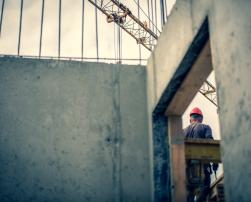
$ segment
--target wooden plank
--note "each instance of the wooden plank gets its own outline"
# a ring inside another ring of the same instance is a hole
[[[198,139],[189,139],[185,140],[185,156],[188,161],[188,159],[201,160],[211,162],[221,162],[220,143],[220,141],[218,140]]]
[[[182,127],[182,121],[181,116],[168,116],[168,130],[170,147],[171,169],[172,179],[171,183],[172,191],[172,201],[178,202],[182,202],[186,201],[186,181],[185,166],[186,168],[185,159],[185,154],[184,139]]]

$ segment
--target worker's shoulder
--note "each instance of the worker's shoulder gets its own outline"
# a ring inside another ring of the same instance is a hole
[[[187,127],[182,130],[185,130],[183,131],[188,130],[195,127],[197,124],[198,123],[191,123],[191,124],[187,126]]]
[[[211,128],[209,125],[201,123],[196,123],[198,122],[194,123],[193,123],[188,126],[187,127],[183,129],[183,131],[187,131],[193,128],[195,129],[198,128]]]
[[[197,127],[200,128],[210,128],[211,130],[211,127],[209,125],[201,123],[196,123],[195,125],[196,129]]]

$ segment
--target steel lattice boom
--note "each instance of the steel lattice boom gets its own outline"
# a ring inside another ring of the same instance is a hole
[[[202,95],[203,95],[211,102],[216,106],[217,106],[216,88],[208,81],[205,81],[199,91]]]
[[[142,45],[150,51],[152,51],[154,45],[156,44],[158,36],[152,31],[149,28],[147,22],[142,22],[135,16],[132,13],[126,6],[116,0],[87,0],[91,3],[106,15],[108,24],[109,23],[114,22],[135,39],[137,43]]]

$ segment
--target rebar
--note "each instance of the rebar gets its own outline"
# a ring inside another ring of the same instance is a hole
[[[0,23],[0,38],[1,36],[2,28],[3,18],[4,10],[5,0],[2,0],[1,12]]]
[[[42,4],[41,19],[40,34],[39,50],[39,57],[41,57],[42,45],[43,30],[44,16],[44,6],[45,0],[42,0]]]
[[[21,39],[22,27],[22,23],[23,9],[23,0],[21,0],[20,13],[19,29],[18,40],[18,48],[17,53],[19,56],[20,52]]]

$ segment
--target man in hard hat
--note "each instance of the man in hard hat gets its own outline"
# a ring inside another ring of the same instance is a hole
[[[190,160],[186,162],[187,164],[186,172],[187,178],[187,186],[188,192],[187,201],[190,202],[194,202],[194,200],[196,193],[195,194],[197,188],[199,188],[199,194],[197,198],[196,197],[196,202],[202,202],[206,201],[206,198],[210,190],[210,182],[211,184],[210,176],[212,173],[211,165],[212,164],[208,163],[202,165],[198,160]],[[190,124],[186,129],[185,127],[184,132],[185,138],[194,138],[213,139],[211,127],[209,125],[203,124],[202,125],[203,118],[203,114],[201,110],[195,106],[190,113]],[[213,164],[213,169],[216,173],[217,167],[218,169],[218,164]]]

